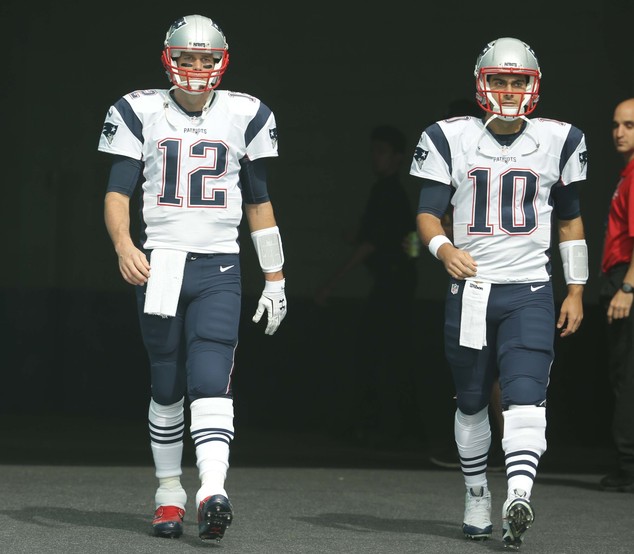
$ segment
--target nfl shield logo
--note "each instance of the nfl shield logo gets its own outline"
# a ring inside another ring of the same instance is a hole
[[[458,293],[459,289],[459,285],[455,283],[452,283],[451,286],[450,291],[452,295],[456,295]]]

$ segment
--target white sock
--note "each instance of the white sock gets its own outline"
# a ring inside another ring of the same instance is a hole
[[[160,506],[176,506],[184,510],[187,500],[187,495],[181,484],[179,477],[159,478],[159,486],[155,494],[155,510]]]
[[[454,429],[456,443],[461,460],[461,467],[467,489],[481,486],[488,487],[486,471],[488,454],[491,442],[491,432],[488,415],[488,406],[483,409],[474,415],[466,415],[457,408],[455,416]]]
[[[506,471],[508,482],[508,496],[512,497],[514,489],[523,489],[527,495],[527,499],[530,497],[540,458],[547,448],[546,435],[546,415],[544,407],[511,405],[509,409],[503,412],[504,418],[504,436],[502,444],[506,457]]]
[[[195,400],[191,405],[191,435],[195,444],[197,465],[201,482],[201,486],[196,495],[196,507],[203,500],[209,496],[220,494],[227,496],[225,489],[225,483],[229,462],[230,443],[234,436],[233,419],[234,415],[232,399],[224,398],[206,398]]]
[[[159,486],[155,495],[155,502],[156,508],[162,505],[173,505],[184,509],[187,498],[186,493],[180,484],[181,466],[183,447],[184,423],[184,398],[178,402],[167,406],[161,405],[151,400],[148,413],[151,446],[155,467],[155,474],[159,481]]]

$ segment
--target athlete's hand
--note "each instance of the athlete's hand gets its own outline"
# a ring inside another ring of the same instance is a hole
[[[133,285],[142,285],[146,283],[150,274],[150,265],[145,254],[132,244],[117,249],[118,262],[120,271],[125,281]]]
[[[450,276],[456,279],[463,280],[477,275],[477,263],[468,252],[454,247],[451,243],[447,243],[440,246],[437,252],[438,257],[442,262],[446,270]]]
[[[572,335],[579,329],[583,318],[583,307],[582,296],[583,286],[579,285],[569,285],[569,292],[563,302],[561,308],[559,318],[555,326],[560,330],[560,337],[566,337]],[[570,292],[572,288],[574,292]]]
[[[264,333],[268,335],[273,335],[276,331],[286,315],[285,279],[274,281],[265,281],[265,287],[259,300],[257,309],[252,319],[253,322],[258,323],[266,310],[267,313],[267,325]]]

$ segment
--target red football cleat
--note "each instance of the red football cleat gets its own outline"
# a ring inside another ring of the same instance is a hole
[[[175,506],[159,506],[154,515],[152,523],[154,536],[169,538],[177,538],[181,536],[183,532],[183,527],[182,523],[185,515],[185,510]]]

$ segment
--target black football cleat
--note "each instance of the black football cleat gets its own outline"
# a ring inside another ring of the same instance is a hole
[[[213,540],[220,541],[223,537],[227,528],[231,523],[233,519],[233,508],[228,498],[223,495],[218,494],[206,498],[200,502],[198,509],[198,518],[199,536],[201,540]]]

